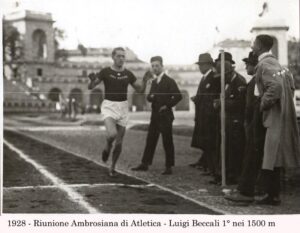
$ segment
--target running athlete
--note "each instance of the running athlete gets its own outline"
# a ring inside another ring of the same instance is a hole
[[[102,158],[103,162],[107,162],[109,156],[113,146],[114,141],[115,142],[113,151],[112,152],[112,162],[109,171],[109,176],[115,176],[116,172],[115,171],[116,164],[122,150],[122,143],[125,133],[128,120],[128,111],[127,90],[129,83],[137,92],[144,92],[147,82],[151,77],[148,73],[144,76],[141,84],[138,84],[137,79],[133,73],[124,67],[125,57],[125,49],[121,47],[116,47],[112,52],[113,66],[104,68],[99,73],[92,73],[88,76],[90,80],[88,87],[88,89],[92,89],[103,81],[105,89],[105,96],[101,106],[101,113],[103,114],[104,122],[107,134],[105,147],[102,153]]]

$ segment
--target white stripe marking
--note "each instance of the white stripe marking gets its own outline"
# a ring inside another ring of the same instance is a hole
[[[51,181],[58,188],[64,192],[69,196],[70,200],[74,202],[79,204],[79,205],[90,213],[99,213],[99,210],[98,210],[93,207],[87,202],[85,201],[83,196],[78,193],[71,188],[66,185],[63,181],[51,173],[43,166],[38,163],[25,154],[20,150],[10,143],[3,139],[4,144],[6,144],[9,148],[11,150],[15,152],[23,159],[27,162],[34,166],[39,172]]]
[[[205,207],[218,213],[227,215],[229,214],[233,214],[233,213],[223,210],[201,201],[199,201],[186,195],[163,186],[155,183],[149,183],[151,184],[160,189],[171,193],[184,199],[188,200],[201,206]],[[33,135],[27,134],[24,132],[20,131],[16,128],[14,128],[13,131],[18,133],[24,136],[40,142],[45,143],[68,153],[71,153],[76,156],[80,158],[87,159],[85,160],[91,161],[103,167],[106,165],[102,163],[91,159],[92,158],[85,157],[80,154],[76,152],[72,151],[71,152],[61,146],[52,144],[38,137]],[[116,171],[119,172],[119,173],[130,177],[133,177],[144,182],[148,183],[150,182],[147,180],[130,173],[124,171],[118,170]],[[179,136],[179,135],[176,137],[186,137],[184,136]],[[140,132],[136,131],[137,134],[143,132]]]
[[[17,130],[23,130],[35,132],[44,131],[94,131],[105,131],[105,127],[104,126],[94,127],[89,126],[75,127],[70,126],[68,127],[50,126],[19,126],[21,127],[17,127],[19,129]],[[15,130],[16,128],[16,127],[7,126],[7,127],[4,128],[7,130]]]
[[[92,188],[104,186],[115,186],[124,187],[141,188],[154,187],[154,185],[153,184],[141,185],[128,184],[116,183],[105,183],[101,184],[97,183],[99,184],[68,184],[64,185],[67,187],[78,188],[85,187]],[[55,189],[59,188],[59,186],[51,185],[40,185],[36,186],[18,186],[8,187],[4,187],[2,188],[6,191],[18,190],[31,189],[46,189],[50,188]]]

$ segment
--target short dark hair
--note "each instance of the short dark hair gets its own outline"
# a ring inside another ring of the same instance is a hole
[[[162,66],[163,64],[163,58],[160,56],[153,56],[155,57],[151,57],[150,61],[151,63],[155,61],[159,61],[161,64]]]
[[[114,56],[115,55],[117,51],[121,51],[125,52],[125,49],[122,47],[117,47],[115,48],[114,48],[112,52],[112,56]]]
[[[271,50],[272,46],[273,48],[274,41],[272,36],[265,34],[260,34],[262,35],[258,35],[256,38],[256,40],[258,40],[260,42],[264,49],[269,50],[267,51]]]

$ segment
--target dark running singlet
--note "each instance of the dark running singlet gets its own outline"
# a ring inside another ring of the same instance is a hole
[[[102,69],[97,75],[98,79],[102,80],[104,82],[105,92],[105,99],[112,101],[126,101],[127,99],[127,92],[128,86],[129,84],[133,84],[136,80],[136,79],[135,75],[131,72],[129,70],[125,69],[122,71],[118,72],[109,67]]]

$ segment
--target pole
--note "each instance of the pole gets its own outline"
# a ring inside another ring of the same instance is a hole
[[[221,92],[220,96],[221,104],[221,157],[222,181],[222,185],[223,187],[226,186],[226,170],[225,155],[226,157],[225,150],[225,61],[224,50],[220,50],[221,56]]]

